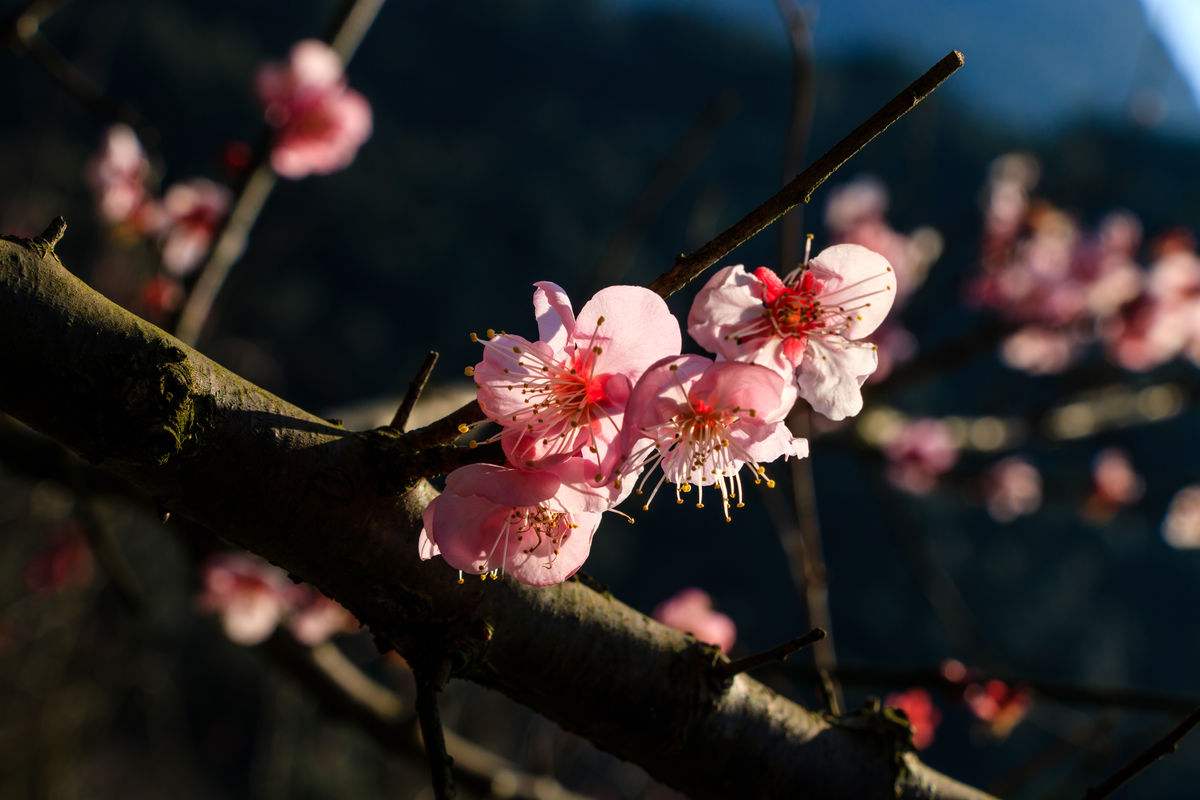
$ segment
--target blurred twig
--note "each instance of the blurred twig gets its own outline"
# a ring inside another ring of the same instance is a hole
[[[958,51],[952,51],[793,179],[784,188],[701,248],[690,254],[682,254],[671,268],[650,284],[650,288],[665,297],[669,296],[799,204],[807,202],[815,190],[843,164],[876,137],[918,104],[964,64],[964,55]]]
[[[179,315],[175,328],[176,336],[189,344],[194,344],[199,340],[217,297],[232,268],[245,252],[250,234],[266,202],[277,182],[277,177],[269,163],[271,132],[268,126],[260,135],[249,168],[235,192],[236,199],[207,257],[200,268]],[[381,9],[384,0],[345,0],[327,33],[326,39],[347,66]]]
[[[1119,788],[1161,758],[1175,752],[1183,738],[1200,723],[1200,708],[1197,708],[1172,730],[1114,773],[1099,786],[1089,789],[1085,796],[1085,800],[1101,800],[1110,796]]]
[[[426,757],[429,767],[433,792],[435,800],[452,800],[456,795],[451,769],[453,762],[447,752],[446,741],[439,712],[438,701],[442,680],[434,675],[432,669],[414,666],[413,672],[416,686],[416,710]]]
[[[796,0],[776,0],[776,5],[788,35],[793,61],[793,71],[790,119],[785,151],[783,179],[785,183],[801,168],[810,136],[814,104],[812,42],[808,10],[801,8]],[[780,223],[780,272],[785,274],[798,261],[803,237],[804,209],[802,204],[784,216]]]
[[[150,148],[157,146],[158,134],[131,105],[109,96],[99,84],[62,54],[42,32],[42,28],[49,18],[64,4],[64,0],[32,0],[13,12],[0,23],[0,39],[17,52],[27,56],[44,70],[51,79],[92,114],[108,122],[123,122],[136,130],[141,140]]]
[[[596,280],[601,286],[616,283],[632,265],[639,243],[645,235],[646,231],[681,184],[699,165],[711,150],[717,133],[737,112],[740,102],[734,93],[726,91],[711,99],[682,136],[657,165],[650,180],[635,200],[626,220],[609,241],[596,271]]]
[[[753,670],[768,664],[785,662],[793,653],[823,640],[827,634],[821,628],[814,628],[804,635],[783,643],[768,650],[719,665],[716,669],[717,674],[729,679],[736,675]]]

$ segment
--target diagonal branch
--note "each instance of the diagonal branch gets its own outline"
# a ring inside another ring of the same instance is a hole
[[[1101,800],[1110,796],[1119,788],[1160,759],[1175,752],[1181,742],[1200,722],[1200,708],[1197,708],[1165,736],[1155,742],[1112,775],[1099,786],[1089,789],[1085,796],[1085,800]]]
[[[806,203],[817,188],[831,175],[862,148],[918,104],[965,63],[963,53],[952,51],[788,183],[781,191],[769,198],[736,223],[693,253],[681,255],[670,270],[659,276],[649,287],[666,298],[801,203]]]
[[[889,797],[977,800],[987,796],[931,770],[883,732],[834,724],[739,674],[728,684],[713,679],[711,650],[576,581],[538,590],[506,580],[459,584],[441,562],[421,562],[416,556],[421,514],[436,492],[421,479],[420,453],[405,455],[381,446],[379,432],[356,433],[343,430],[249,383],[104,298],[67,272],[50,247],[27,240],[0,240],[0,387],[0,409],[59,441],[92,462],[133,482],[168,509],[272,561],[347,606],[384,644],[412,657],[431,627],[443,630],[456,675],[498,690],[619,756],[636,762],[661,781],[695,797],[781,796],[805,786],[810,798]]]

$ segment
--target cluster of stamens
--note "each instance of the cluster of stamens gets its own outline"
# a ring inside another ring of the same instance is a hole
[[[671,475],[684,480],[673,480],[677,504],[685,503],[683,495],[692,492],[693,480],[697,488],[696,507],[703,509],[705,485],[715,486],[720,494],[725,521],[731,522],[730,509],[745,507],[745,492],[741,477],[741,466],[749,464],[755,485],[765,482],[768,488],[774,488],[775,482],[766,475],[766,469],[728,434],[743,416],[757,417],[756,410],[736,407],[726,410],[712,408],[700,401],[689,401],[666,422],[641,428],[642,434],[651,440],[629,455],[621,472],[626,474],[647,468],[635,491],[641,497],[656,465],[663,469],[641,508],[646,512],[658,491]],[[671,365],[672,373],[677,370],[677,365]]]
[[[525,405],[511,415],[509,422],[523,426],[523,435],[541,438],[545,456],[572,454],[579,445],[581,428],[588,452],[597,453],[595,423],[607,421],[616,430],[616,425],[598,406],[604,399],[603,375],[596,368],[604,349],[598,344],[598,335],[605,320],[601,315],[585,347],[574,341],[564,356],[546,355],[534,349],[499,342],[495,331],[489,328],[484,341],[475,333],[470,334],[471,340],[500,353],[512,365],[501,369],[511,382],[499,384],[497,388],[518,393]],[[467,367],[467,375],[474,375],[474,368]]]

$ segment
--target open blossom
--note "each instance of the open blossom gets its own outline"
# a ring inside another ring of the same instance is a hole
[[[713,609],[711,597],[700,588],[685,588],[661,603],[654,610],[652,616],[667,626],[689,633],[699,640],[716,646],[726,653],[731,650],[736,639],[736,625],[728,616]]]
[[[595,467],[582,458],[572,458],[540,470],[524,470],[487,464],[471,464],[449,473],[444,491],[426,507],[418,552],[423,560],[440,555],[458,571],[494,577],[504,571],[520,582],[534,587],[557,584],[572,576],[586,560],[602,514],[624,498],[615,486],[595,487],[589,479]]]
[[[502,426],[501,444],[510,462],[523,467],[542,465],[581,453],[595,464],[593,478],[599,482],[606,478],[615,455],[613,445],[621,429],[624,409],[634,384],[651,363],[680,352],[681,336],[678,323],[660,296],[642,287],[616,286],[603,289],[584,305],[576,319],[565,291],[551,282],[538,282],[532,299],[540,335],[536,343],[512,334],[488,332],[482,361],[473,368],[480,407],[488,417]]]
[[[217,229],[225,218],[230,201],[230,193],[227,188],[206,179],[198,178],[173,185],[164,196],[163,206],[167,221],[162,243],[162,262],[167,271],[176,277],[185,275],[194,269],[205,256]]]
[[[762,481],[766,463],[788,456],[807,457],[808,440],[794,438],[783,422],[796,396],[779,374],[761,365],[714,361],[700,356],[684,355],[665,358],[647,370],[633,391],[625,414],[619,481],[645,467],[649,468],[636,489],[641,494],[659,466],[661,472],[642,508],[646,510],[665,481],[675,485],[676,502],[683,504],[683,494],[697,487],[696,507],[703,508],[704,487],[716,487],[727,522],[731,505],[744,506],[745,496],[741,474],[742,467],[749,465],[754,483]]]
[[[912,729],[913,746],[919,750],[927,748],[933,743],[936,730],[942,719],[941,713],[928,691],[922,688],[912,688],[902,692],[891,693],[885,699],[884,704],[889,707],[900,709],[908,719]]]
[[[295,588],[282,571],[252,556],[242,553],[222,553],[210,559],[203,568],[203,592],[198,599],[199,606],[206,611],[220,615],[223,628],[229,639],[238,644],[253,645],[266,640],[285,617],[289,607],[289,597]]]
[[[780,279],[772,270],[761,266],[749,274],[742,265],[727,267],[715,274],[697,296],[689,315],[688,330],[698,343],[725,359],[764,365],[797,384],[800,394],[817,412],[835,421],[857,414],[862,408],[861,384],[877,367],[876,346],[859,340],[873,332],[885,318],[897,293],[895,277],[888,260],[860,245],[842,244],[827,248],[801,268]]]
[[[1191,549],[1200,548],[1200,485],[1193,485],[1181,489],[1172,499],[1162,526],[1162,533],[1165,540],[1170,546],[1180,549]]]
[[[129,224],[142,233],[152,231],[160,221],[160,211],[146,189],[151,172],[150,163],[135,132],[128,125],[118,124],[108,128],[100,151],[88,162],[85,175],[95,195],[99,212],[102,218],[113,225]]]
[[[1018,517],[1036,512],[1042,501],[1042,480],[1039,471],[1027,461],[1018,457],[1009,457],[998,462],[987,473],[984,483],[986,505],[989,513],[997,522],[1010,522]]]
[[[885,447],[885,455],[889,462],[886,472],[887,479],[894,485],[912,494],[926,494],[934,488],[939,477],[953,467],[958,458],[958,446],[952,432],[946,424],[936,419],[918,419],[905,424]]]
[[[305,40],[293,46],[288,64],[270,64],[261,68],[257,77],[257,89],[265,110],[265,117],[275,131],[271,154],[272,168],[286,178],[300,178],[310,174],[327,174],[344,168],[352,162],[359,148],[371,134],[372,118],[370,105],[364,97],[346,86],[341,59],[331,47],[317,40]]]

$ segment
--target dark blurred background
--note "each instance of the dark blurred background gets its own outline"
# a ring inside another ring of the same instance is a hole
[[[374,108],[375,132],[347,171],[281,184],[269,201],[245,255],[222,292],[202,350],[297,405],[369,424],[373,407],[389,412],[428,349],[439,349],[438,391],[468,386],[460,369],[478,359],[466,333],[492,326],[530,334],[530,282],[547,278],[565,286],[578,306],[606,280],[599,265],[662,161],[703,115],[722,110],[709,147],[653,210],[618,269],[620,282],[645,283],[779,188],[792,98],[792,51],[771,0],[515,0],[457,3],[394,0],[386,5],[347,73]],[[979,258],[982,189],[994,158],[1013,149],[1035,153],[1043,167],[1038,193],[1090,225],[1116,207],[1136,212],[1148,235],[1195,225],[1200,208],[1200,112],[1178,34],[1188,21],[1150,0],[851,1],[810,4],[815,91],[808,159],[815,157],[953,47],[967,54],[962,72],[848,164],[813,200],[804,221],[822,247],[822,212],[829,188],[868,173],[887,184],[895,228],[935,227],[945,248],[904,317],[924,352],[975,330],[981,317],[962,300]],[[1172,494],[1199,478],[1200,415],[1189,412],[1075,441],[1028,440],[1021,451],[1044,471],[1048,493],[1041,512],[1002,527],[954,485],[918,499],[896,493],[880,479],[879,459],[842,435],[812,444],[838,657],[847,663],[894,669],[934,668],[947,657],[1055,682],[1199,693],[1200,554],[1167,546],[1158,529]],[[131,509],[107,512],[154,605],[150,622],[129,623],[100,573],[52,592],[31,589],[28,564],[78,516],[69,490],[25,479],[0,457],[0,797],[427,797],[422,765],[389,758],[354,729],[325,721],[305,695],[192,611],[193,584],[175,541]],[[47,22],[45,35],[110,93],[137,108],[159,137],[146,143],[166,184],[195,174],[228,181],[222,155],[229,143],[254,140],[262,118],[250,84],[256,67],[327,27],[335,2],[98,1],[68,4]],[[645,612],[683,586],[702,586],[737,624],[741,652],[764,648],[807,628],[766,503],[756,502],[728,528],[715,514],[662,504],[630,525],[606,521],[585,570]],[[107,125],[68,96],[27,57],[0,51],[0,231],[31,236],[59,213],[72,225],[58,252],[73,270],[97,282],[137,260],[105,233],[82,174]],[[935,696],[945,717],[923,759],[976,786],[1016,785],[1015,797],[1076,796],[1173,723],[1173,716],[1039,699],[1006,739],[984,737],[964,705]],[[594,797],[671,797],[644,777],[497,697],[457,684],[446,699],[448,724]],[[1030,379],[985,353],[951,372],[888,393],[889,404],[913,415],[1018,415],[1072,395],[1074,373]],[[1094,452],[1120,445],[1146,481],[1144,497],[1100,523],[1082,514]],[[1129,786],[1126,798],[1193,798],[1200,775],[1197,741]],[[820,700],[803,658],[763,678],[810,706]],[[930,600],[930,570],[959,594],[972,634],[963,637]],[[771,229],[736,253],[735,262],[777,264],[778,233]],[[366,641],[347,644],[365,668],[387,674]],[[906,685],[847,686],[852,704]],[[962,468],[977,472],[995,455],[965,454]],[[683,318],[694,292],[684,291],[671,305]],[[1194,366],[1173,365],[1167,374],[1193,380]]]

